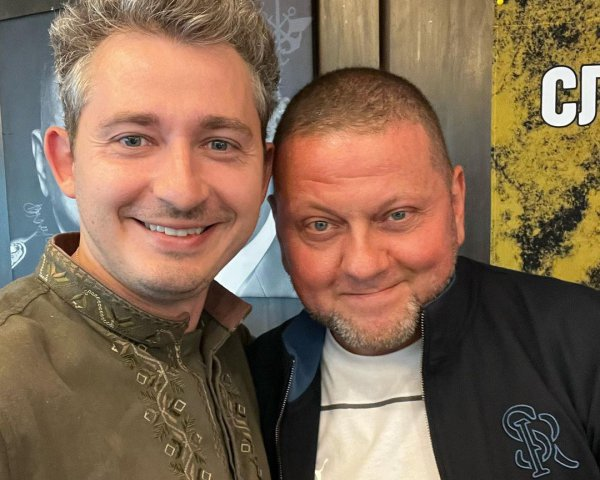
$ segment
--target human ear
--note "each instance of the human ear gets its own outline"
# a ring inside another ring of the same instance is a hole
[[[273,160],[274,152],[274,145],[271,143],[266,143],[265,147],[264,162],[263,192],[262,193],[263,197],[266,195],[271,177]]]
[[[67,132],[63,127],[52,126],[47,129],[44,140],[44,150],[47,161],[51,168],[57,183],[64,194],[68,197],[75,198],[75,185],[73,168],[74,164],[74,158],[70,140]]]
[[[49,193],[47,182],[48,182],[48,172],[45,166],[46,160],[44,156],[44,151],[42,135],[40,129],[36,129],[31,132],[31,141],[32,151],[35,163],[37,175],[41,191],[44,196],[47,197]]]
[[[454,218],[456,229],[457,243],[459,247],[465,240],[464,217],[466,188],[463,168],[460,166],[456,166],[453,170],[451,193]]]
[[[280,243],[281,247],[280,249],[281,253],[281,261],[284,269],[289,275],[288,263],[286,258],[284,245],[281,244],[281,237],[279,232],[278,215],[277,200],[275,194],[268,195],[268,201],[270,205],[273,215],[275,221],[277,237]]]

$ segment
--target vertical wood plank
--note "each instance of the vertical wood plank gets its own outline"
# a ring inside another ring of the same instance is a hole
[[[322,0],[319,4],[319,69],[320,74],[339,68],[353,66],[368,66],[378,68],[380,64],[379,54],[380,49],[379,26],[379,0]]]
[[[480,260],[489,261],[490,236],[490,168],[492,33],[494,14],[492,0],[455,0],[444,2],[437,0],[387,0],[384,10],[386,38],[383,43],[386,47],[383,63],[393,72],[414,82],[427,96],[438,113],[445,135],[452,161],[465,167],[467,179],[467,238],[462,252]]]

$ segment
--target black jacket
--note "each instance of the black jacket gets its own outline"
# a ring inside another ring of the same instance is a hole
[[[538,478],[580,480],[600,480],[600,292],[582,286],[493,267],[460,257],[452,284],[423,310],[423,378],[425,403],[434,453],[442,480],[512,480]],[[261,409],[261,422],[273,478],[313,480],[314,476],[320,407],[320,362],[325,329],[303,312],[279,327],[259,337],[249,348],[249,356]]]

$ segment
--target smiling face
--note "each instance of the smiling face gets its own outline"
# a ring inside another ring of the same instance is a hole
[[[69,146],[67,132],[53,127],[46,136],[46,152],[63,191],[77,200],[81,221],[81,241],[76,256],[78,263],[107,286],[133,303],[154,313],[173,318],[185,311],[195,318],[203,306],[207,286],[219,270],[240,250],[253,230],[266,189],[270,171],[265,155],[249,70],[240,56],[231,46],[223,44],[204,46],[185,45],[161,36],[131,32],[112,35],[102,42],[93,55],[88,72],[90,84],[73,147]]]
[[[299,296],[311,314],[326,324],[343,347],[357,354],[374,355],[396,350],[416,339],[419,307],[432,299],[444,288],[453,272],[457,250],[463,240],[464,179],[461,167],[454,168],[451,179],[439,166],[435,167],[431,159],[429,139],[422,125],[400,121],[380,133],[359,134],[345,131],[307,136],[293,135],[278,146],[275,173],[276,194],[273,200],[278,232],[286,267]]]

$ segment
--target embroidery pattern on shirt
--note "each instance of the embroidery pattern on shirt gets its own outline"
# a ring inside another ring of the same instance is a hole
[[[233,425],[241,436],[241,440],[239,443],[239,451],[242,455],[239,457],[249,459],[256,470],[258,478],[263,478],[263,473],[260,467],[253,445],[251,433],[246,417],[246,408],[241,402],[241,396],[239,391],[233,382],[229,373],[221,376],[222,381],[219,384],[219,394],[225,403],[228,420],[227,424]],[[204,396],[208,400],[209,393],[207,390],[207,386],[197,373],[189,369],[181,358],[180,349],[176,344],[175,349],[176,356],[175,360],[180,368],[188,373],[196,379],[199,388]],[[222,449],[219,441],[213,442],[218,455],[223,457],[224,462],[228,461]],[[211,419],[213,427],[217,429],[217,421],[214,417],[212,410],[208,409],[208,414]],[[238,436],[233,432],[232,442],[238,445]],[[202,324],[199,328],[203,328]]]
[[[187,326],[187,322],[172,322],[158,318],[135,307],[108,289],[75,264],[55,247],[50,246],[43,255],[39,265],[38,277],[50,286],[50,288],[80,313],[89,319],[124,337],[132,338],[149,346],[158,346],[172,343],[173,335],[181,338]]]
[[[184,411],[188,404],[178,396],[183,393],[183,385],[179,374],[177,370],[159,361],[145,351],[145,347],[141,345],[136,346],[130,342],[120,339],[116,335],[113,339],[113,350],[120,355],[125,364],[131,369],[137,371],[136,380],[143,388],[141,396],[146,406],[143,419],[152,425],[155,438],[164,444],[164,453],[171,459],[170,466],[173,473],[182,478],[193,480],[212,480],[212,474],[203,468],[207,464],[201,446],[203,438],[195,429],[195,419]]]
[[[129,368],[136,371],[136,381],[142,387],[141,396],[146,405],[144,420],[152,424],[155,437],[165,445],[164,453],[171,458],[170,467],[174,474],[182,478],[197,480],[213,480],[213,474],[204,469],[206,460],[201,448],[203,437],[195,430],[195,419],[185,412],[187,403],[181,398],[184,386],[180,376],[179,368],[194,377],[205,399],[204,406],[211,423],[215,453],[226,466],[229,462],[220,437],[221,428],[210,405],[210,395],[206,381],[194,371],[187,368],[180,356],[179,345],[175,338],[182,336],[187,325],[183,322],[174,324],[157,318],[125,302],[75,264],[56,248],[50,248],[43,254],[38,273],[39,278],[81,314],[108,329],[103,332],[113,343],[112,350],[117,353]],[[241,394],[227,373],[217,387],[225,405],[224,412],[227,417],[227,424],[235,426],[232,441],[242,458],[250,461],[255,468],[259,478],[263,478],[252,440],[251,432],[246,417],[246,408],[241,402]],[[147,352],[147,346],[174,346],[168,351],[169,363],[163,363]],[[122,337],[136,338],[136,343]]]
[[[223,376],[222,389],[222,395],[226,400],[228,416],[240,436],[236,436],[236,443],[239,439],[239,448],[242,458],[248,458],[256,469],[257,474],[259,478],[263,478],[263,473],[259,465],[254,446],[250,427],[248,423],[246,412],[246,407],[241,402],[241,395],[228,372]]]

